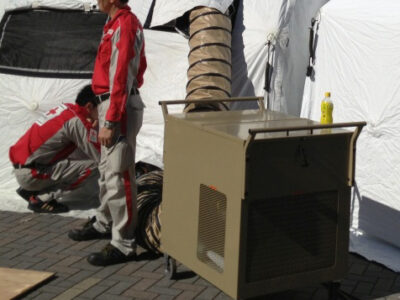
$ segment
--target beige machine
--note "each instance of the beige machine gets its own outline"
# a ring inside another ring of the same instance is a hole
[[[167,105],[184,103],[180,101],[161,102],[165,118],[164,171],[163,195],[161,220],[162,224],[161,243],[163,251],[195,272],[235,299],[243,299],[315,283],[337,280],[343,277],[347,268],[350,201],[350,190],[353,183],[355,145],[358,135],[365,123],[354,123],[323,125],[313,121],[265,110],[261,98],[248,98],[240,101],[259,100],[260,110],[210,112],[186,114],[168,114]],[[351,126],[355,131],[343,130]]]

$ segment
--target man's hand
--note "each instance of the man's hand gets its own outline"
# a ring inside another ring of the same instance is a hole
[[[111,146],[112,142],[112,137],[113,139],[115,129],[110,129],[103,127],[102,127],[99,132],[98,139],[101,145],[108,147]]]

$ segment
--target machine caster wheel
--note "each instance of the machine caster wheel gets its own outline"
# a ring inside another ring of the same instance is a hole
[[[169,256],[170,255],[164,254],[164,256],[166,267],[164,271],[166,275],[167,275],[169,279],[174,279],[176,276],[176,268],[177,270],[176,260]]]

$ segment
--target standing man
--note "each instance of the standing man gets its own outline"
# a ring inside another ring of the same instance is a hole
[[[143,75],[147,65],[144,50],[144,39],[142,26],[127,4],[128,0],[98,0],[99,9],[109,15],[109,21],[104,27],[103,34],[96,58],[92,83],[92,87],[99,100],[99,141],[101,145],[101,158],[99,168],[100,176],[99,183],[101,204],[96,214],[83,228],[69,231],[69,238],[78,241],[109,237],[111,228],[111,242],[101,252],[89,254],[88,263],[103,266],[133,260],[136,256],[135,229],[137,221],[136,188],[135,177],[135,159],[136,137],[142,124],[143,112],[144,105],[137,89],[143,84]]]
[[[97,167],[100,157],[100,146],[97,142],[97,131],[95,127],[98,116],[96,97],[93,92],[90,85],[83,88],[77,96],[75,105],[67,103],[59,105],[46,113],[30,127],[30,129],[9,149],[9,156],[14,168],[14,172],[20,187],[16,191],[21,197],[28,201],[28,208],[38,213],[61,213],[69,211],[68,207],[60,203],[56,199],[67,192],[80,186],[91,178],[95,180],[98,175]],[[70,155],[77,149],[86,154],[86,158],[75,159]]]

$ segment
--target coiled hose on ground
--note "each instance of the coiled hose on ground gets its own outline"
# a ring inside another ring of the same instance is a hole
[[[137,180],[137,195],[138,217],[138,222],[136,230],[136,239],[139,246],[155,254],[161,254],[160,246],[161,228],[161,222],[160,220],[162,193],[163,171],[158,169],[142,174]]]
[[[207,7],[198,7],[191,11],[189,17],[189,31],[190,35],[189,40],[190,51],[188,56],[189,62],[189,67],[187,72],[188,78],[186,89],[186,100],[213,99],[231,97],[231,37],[232,25],[230,17],[213,8]],[[204,110],[217,110],[226,109],[226,106],[219,104],[191,104],[185,108],[185,112]]]

